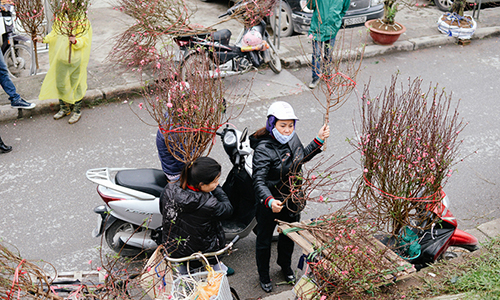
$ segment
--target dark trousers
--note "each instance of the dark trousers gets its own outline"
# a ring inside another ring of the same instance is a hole
[[[274,230],[277,224],[274,219],[277,219],[288,222],[295,222],[300,220],[300,214],[291,213],[285,206],[279,214],[273,213],[271,209],[260,204],[257,205],[256,216],[257,221],[256,230],[257,237],[256,240],[256,259],[260,280],[265,283],[271,282],[269,274],[271,253],[271,246]],[[294,246],[294,242],[286,236],[279,233],[277,249],[278,252],[277,263],[281,268],[286,270],[291,266],[291,262]]]

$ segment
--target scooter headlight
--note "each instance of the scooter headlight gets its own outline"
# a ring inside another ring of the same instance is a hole
[[[450,204],[448,196],[446,195],[442,200],[443,210],[442,214],[443,216],[447,214],[449,208],[449,204]]]
[[[447,195],[442,199],[442,201],[443,205],[447,207],[448,209],[449,207],[449,199]]]
[[[224,135],[223,142],[226,146],[232,147],[230,146],[235,146],[237,139],[236,135],[234,131],[229,131]]]

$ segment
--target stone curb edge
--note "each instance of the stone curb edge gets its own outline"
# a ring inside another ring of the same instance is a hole
[[[371,45],[365,46],[364,58],[368,58],[391,53],[403,51],[410,51],[427,48],[452,44],[457,44],[457,38],[444,35],[442,34],[429,36],[411,39],[405,41],[395,42],[392,46]],[[283,63],[286,68],[295,68],[310,65],[311,58],[311,54],[306,55],[300,55],[283,59],[282,58]],[[500,35],[500,26],[481,28],[477,29],[472,38],[472,40],[482,39]],[[360,53],[358,50],[358,56]]]
[[[369,45],[365,48],[364,58],[368,58],[401,51],[409,51],[457,43],[456,38],[441,34],[426,37],[422,37],[394,43],[392,46]],[[101,100],[110,101],[122,97],[127,97],[139,94],[143,87],[140,81],[123,85],[100,89],[88,90],[83,100],[86,105],[94,103]],[[28,100],[28,102],[34,102],[37,106],[31,110],[20,110],[12,109],[9,104],[0,106],[0,122],[5,121],[11,121],[22,118],[27,118],[37,114],[54,113],[58,108],[58,99],[52,100]],[[306,66],[310,64],[311,59],[309,54],[308,56],[304,55],[295,56],[282,59],[283,64],[285,68],[294,68]],[[500,35],[500,26],[481,28],[477,29],[472,39],[481,39]]]
[[[96,105],[96,102],[103,101],[111,102],[122,98],[126,98],[135,95],[139,95],[144,86],[140,82],[100,89],[87,90],[84,99],[83,97],[84,106]],[[28,118],[35,115],[55,113],[59,108],[59,101],[56,99],[51,99],[49,100],[26,100],[29,102],[35,103],[36,107],[31,110],[14,109],[7,105],[0,106],[0,122],[5,121],[11,121],[23,118]]]

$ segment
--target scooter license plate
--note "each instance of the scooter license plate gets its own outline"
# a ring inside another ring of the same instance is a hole
[[[99,236],[101,232],[103,221],[101,215],[97,215],[97,222],[96,226],[92,232],[92,235],[94,238]]]

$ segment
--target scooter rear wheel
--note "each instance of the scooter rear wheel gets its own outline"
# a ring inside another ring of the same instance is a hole
[[[105,232],[105,237],[107,245],[115,252],[120,254],[122,256],[130,257],[134,257],[142,253],[144,251],[138,248],[129,246],[124,244],[119,238],[119,234],[123,233],[131,235],[136,231],[137,227],[130,223],[125,222],[120,220],[116,220]]]

